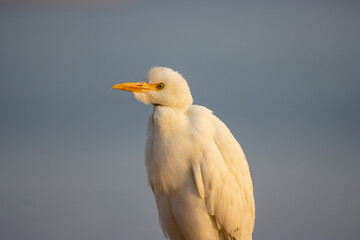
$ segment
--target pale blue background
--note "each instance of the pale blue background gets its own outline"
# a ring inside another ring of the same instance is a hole
[[[187,1],[180,3],[174,1],[92,2],[88,4],[83,1],[50,2],[34,1],[6,1],[0,4],[0,220],[0,240],[110,239],[163,239],[152,194],[146,182],[144,152],[146,123],[151,107],[140,104],[128,93],[108,90],[113,84],[125,81],[142,81],[150,67],[158,65],[171,67],[181,72],[188,81],[196,103],[208,107],[227,124],[243,147],[249,162],[253,178],[257,213],[253,240],[359,239],[360,211],[360,1]]]

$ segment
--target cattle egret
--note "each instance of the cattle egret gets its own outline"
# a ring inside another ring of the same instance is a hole
[[[112,88],[120,90],[131,91],[137,100],[146,104],[152,104],[153,108],[148,120],[147,139],[145,151],[145,158],[148,180],[155,197],[161,226],[165,237],[174,240],[215,240],[222,239],[251,240],[254,226],[255,214],[255,208],[252,183],[248,163],[241,147],[225,124],[220,120],[208,109],[202,106],[192,105],[193,99],[186,81],[179,73],[169,68],[161,67],[154,67],[149,71],[146,82],[116,84]]]

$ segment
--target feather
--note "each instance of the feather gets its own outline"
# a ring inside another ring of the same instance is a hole
[[[192,168],[195,181],[197,188],[198,191],[201,198],[204,198],[205,196],[203,182],[201,174],[200,165],[198,164],[194,165],[193,164]]]

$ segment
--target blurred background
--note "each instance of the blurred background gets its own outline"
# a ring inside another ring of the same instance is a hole
[[[147,119],[151,107],[137,102],[130,93],[109,90],[113,84],[126,81],[142,81],[151,66],[167,66],[179,71],[188,81],[196,104],[207,106],[227,124],[242,146],[248,159],[253,178],[256,208],[255,240],[360,239],[360,99],[360,1],[155,1],[77,0],[73,1],[19,0],[0,1],[0,240],[115,239],[164,239],[159,225],[155,202],[151,191],[147,184],[144,162],[144,150]]]

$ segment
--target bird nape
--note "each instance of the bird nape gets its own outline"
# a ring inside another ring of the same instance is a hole
[[[255,217],[255,207],[252,182],[248,164],[242,149],[225,124],[220,120],[208,109],[202,106],[192,105],[193,101],[187,82],[179,73],[169,68],[161,67],[154,67],[149,71],[146,82],[116,84],[112,87],[115,89],[133,92],[136,99],[146,104],[152,104],[153,108],[148,120],[147,139],[145,150],[145,158],[148,180],[155,197],[161,226],[165,237],[174,240],[225,239],[248,240],[252,239]]]

